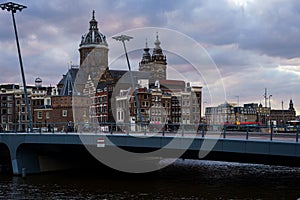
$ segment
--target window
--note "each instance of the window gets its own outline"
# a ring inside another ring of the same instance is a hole
[[[11,123],[13,122],[11,114],[9,117],[8,115],[8,122]]]
[[[46,112],[46,119],[50,119],[50,112]]]
[[[2,109],[1,115],[2,114],[7,114],[7,110],[6,109]]]
[[[67,117],[67,110],[62,110],[62,115],[63,117]]]
[[[117,120],[120,120],[121,116],[120,118],[120,111],[118,111],[117,114],[118,115]]]
[[[142,104],[143,107],[148,107],[148,105],[149,105],[147,101],[143,101]]]
[[[42,112],[40,111],[37,112],[37,117],[38,119],[42,119]]]
[[[13,97],[11,96],[7,96],[7,100],[10,101],[14,100],[13,99]]]
[[[121,120],[124,120],[124,112],[122,110],[121,115]]]
[[[2,116],[2,123],[6,123],[6,118],[7,120],[6,116]]]
[[[8,109],[7,110],[8,115],[9,114],[13,114],[13,110],[14,109],[10,108]]]

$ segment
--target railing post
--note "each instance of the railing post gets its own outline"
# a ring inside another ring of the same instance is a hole
[[[111,122],[110,127],[110,134],[114,133],[113,132],[113,126]]]
[[[184,125],[182,123],[182,138],[184,135]]]
[[[223,128],[223,138],[226,138],[226,125],[224,125]]]
[[[249,136],[249,127],[247,125],[246,128],[247,126],[246,131],[246,140],[248,140]]]
[[[296,142],[298,142],[299,138],[299,126],[296,126]]]
[[[202,138],[204,138],[205,132],[205,124],[203,124],[202,127]]]
[[[270,139],[272,142],[273,138],[273,126],[274,125],[270,124]]]

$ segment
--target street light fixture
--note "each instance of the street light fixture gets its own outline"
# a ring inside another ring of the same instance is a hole
[[[15,35],[18,53],[19,58],[19,62],[21,70],[22,79],[24,90],[25,100],[27,111],[27,117],[29,122],[29,126],[30,132],[33,132],[33,128],[31,114],[29,104],[27,89],[25,76],[23,68],[23,64],[22,60],[20,47],[19,43],[17,30],[14,13],[16,13],[16,11],[20,11],[20,13],[23,9],[27,8],[26,6],[18,4],[11,2],[6,3],[0,4],[0,8],[3,10],[7,10],[9,13],[11,10]]]
[[[134,91],[134,95],[136,103],[138,114],[138,118],[139,122],[142,122],[142,118],[141,114],[140,107],[136,92],[135,86],[135,82],[133,77],[129,60],[125,43],[125,41],[129,41],[134,38],[133,37],[125,35],[119,35],[121,36],[117,36],[111,37],[117,41],[121,41],[123,44],[124,49],[126,58],[129,71],[131,80],[131,84]]]

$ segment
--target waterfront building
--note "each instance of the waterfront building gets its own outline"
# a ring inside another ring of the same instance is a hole
[[[257,114],[256,109],[248,104],[245,104],[244,107],[236,106],[227,102],[223,103],[225,104],[220,104],[219,106],[215,107],[207,107],[205,111],[206,123],[209,125],[222,125],[226,123],[233,124],[238,124],[241,122],[257,122]]]
[[[89,23],[89,29],[87,33],[82,36],[79,46],[80,60],[80,65],[71,65],[66,74],[63,75],[56,87],[42,87],[42,80],[38,77],[35,81],[35,86],[28,86],[28,95],[34,128],[46,131],[66,131],[66,124],[75,122],[93,125],[99,125],[102,130],[108,130],[110,124],[123,121],[126,122],[138,121],[137,113],[132,91],[136,90],[143,122],[154,123],[165,123],[169,121],[176,123],[195,123],[200,121],[201,111],[201,99],[202,87],[186,85],[185,81],[175,80],[167,80],[167,60],[160,45],[161,43],[157,32],[152,53],[151,54],[147,43],[140,63],[139,64],[139,72],[133,71],[134,82],[138,87],[132,88],[131,78],[127,70],[113,70],[108,68],[108,46],[105,35],[100,32],[98,27],[98,23],[95,18],[95,13],[93,10],[92,17]],[[1,122],[5,130],[15,130],[24,131],[27,127],[24,125],[28,122],[26,110],[24,94],[22,88],[18,85],[2,86],[0,96],[1,102]],[[117,84],[124,76],[126,80],[117,92],[121,94],[114,99],[113,91]],[[9,124],[19,124],[17,127]],[[132,111],[127,114],[124,110]],[[77,130],[81,129],[78,124]],[[76,109],[76,113],[72,112]]]
[[[20,101],[16,102],[16,91],[19,91],[20,89],[19,85],[13,84],[4,84],[0,86],[1,88],[0,94],[1,118],[1,129],[5,131],[11,131],[15,129],[16,128],[15,126],[16,122],[20,122],[24,120],[25,122],[25,117],[26,117],[25,113],[26,111],[25,102],[24,100],[24,105],[21,110],[20,106]],[[18,107],[16,107],[16,103],[18,103]],[[22,111],[23,115],[21,117],[21,111]]]
[[[271,109],[270,114],[270,120],[274,122],[275,120],[276,122],[276,124],[280,126],[285,125],[287,121],[291,120],[295,120],[296,118],[296,112],[294,108],[294,105],[292,99],[290,99],[289,106],[290,107],[286,110],[280,109]]]
[[[26,106],[25,101],[25,97],[23,87],[18,84],[2,84],[0,87],[1,88],[0,95],[0,99],[1,113],[0,111],[1,125],[2,129],[6,131],[25,131],[28,127],[27,125],[29,121],[28,119]],[[27,88],[30,110],[33,124],[34,128],[37,127],[38,119],[37,114],[36,116],[35,110],[46,106],[51,105],[51,98],[53,87],[51,86],[46,87],[42,85],[42,81],[39,77],[35,79],[35,85],[28,85]]]
[[[147,84],[135,89],[135,95],[133,95],[133,90],[128,89],[125,96],[124,94],[116,97],[117,106],[116,110],[118,118],[118,122],[141,122],[144,124],[158,124],[177,123],[188,124],[199,123],[201,118],[200,104],[201,100],[202,87],[198,86],[191,86],[183,81],[171,80],[162,80],[160,85],[160,81],[156,81],[154,85],[150,85],[148,80],[143,80],[143,82]],[[122,102],[129,100],[129,114],[121,114],[121,112],[127,109]],[[131,120],[125,121],[126,118],[121,116],[126,116],[129,115]],[[140,111],[138,109],[135,97],[137,98]],[[189,87],[185,87],[186,84]]]

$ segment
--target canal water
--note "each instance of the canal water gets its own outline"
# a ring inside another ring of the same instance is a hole
[[[131,174],[118,172],[108,169],[99,169],[86,171],[82,170],[69,171],[27,176],[25,179],[9,175],[0,175],[0,199],[296,199],[300,198],[300,168],[247,164],[205,161],[179,160],[170,166],[159,171],[145,174]]]

